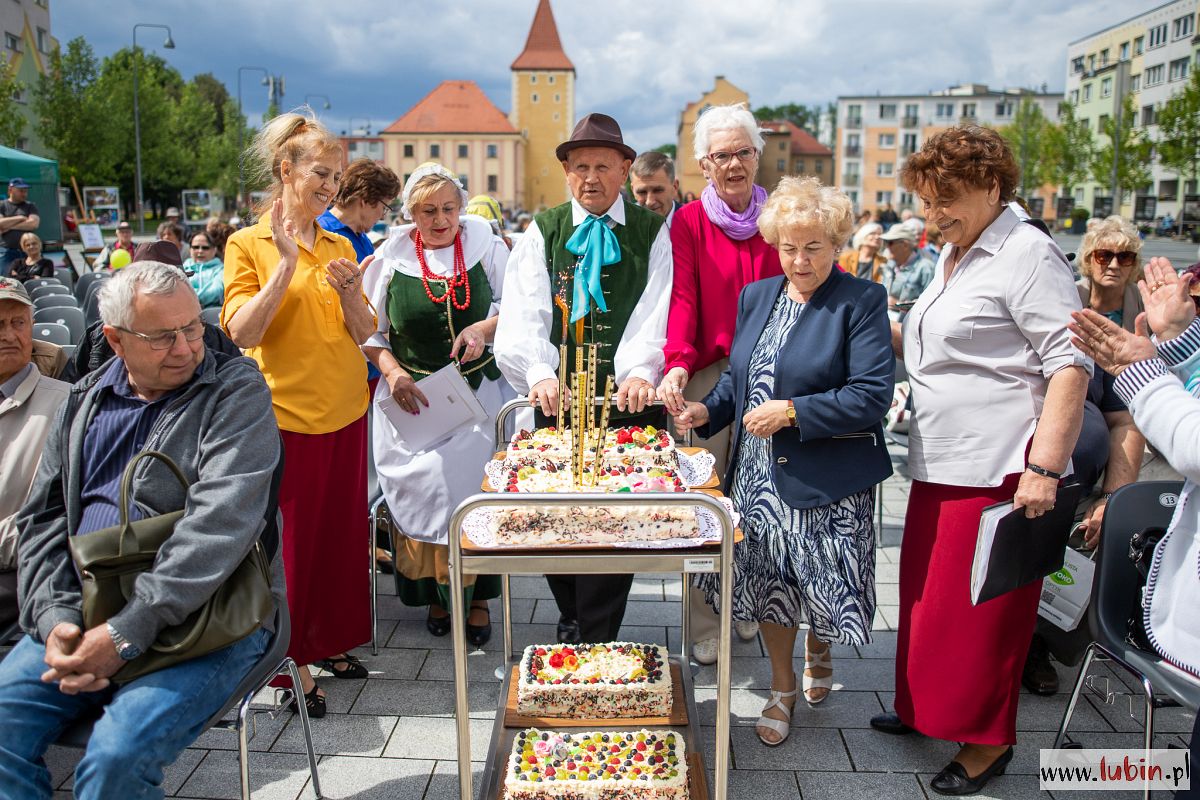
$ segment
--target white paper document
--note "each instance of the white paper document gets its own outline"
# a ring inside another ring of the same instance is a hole
[[[971,575],[971,586],[972,604],[977,604],[989,568],[993,545],[998,525],[1004,517],[1013,512],[1014,508],[1012,501],[988,506],[982,511]]]
[[[428,408],[421,404],[419,414],[412,414],[402,409],[390,394],[380,395],[376,401],[402,441],[411,452],[420,452],[450,436],[461,428],[485,421],[488,415],[455,364],[452,363],[415,383],[429,402]]]

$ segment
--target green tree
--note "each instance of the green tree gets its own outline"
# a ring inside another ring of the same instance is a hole
[[[1059,122],[1049,126],[1045,133],[1041,169],[1044,178],[1050,183],[1062,188],[1064,194],[1071,194],[1076,186],[1086,181],[1090,173],[1095,147],[1094,136],[1086,123],[1076,118],[1074,105],[1064,102],[1059,106]]]
[[[35,127],[40,138],[58,156],[62,178],[68,181],[73,177],[81,184],[107,184],[115,177],[116,137],[98,88],[100,66],[91,47],[82,37],[77,37],[61,48],[51,53],[49,67],[44,75],[40,75],[33,91],[33,107],[37,120]]]
[[[1200,70],[1193,69],[1188,84],[1165,103],[1158,115],[1159,137],[1156,148],[1159,161],[1164,167],[1176,173],[1180,178],[1195,181],[1200,177],[1200,91]],[[1178,217],[1178,224],[1182,226],[1182,213]]]
[[[1046,162],[1042,157],[1050,125],[1039,105],[1030,98],[1026,97],[1019,104],[1012,123],[998,130],[1004,136],[1016,158],[1020,171],[1019,195],[1027,198],[1030,191],[1039,187],[1048,182]]]
[[[792,103],[775,106],[761,106],[753,111],[754,116],[759,122],[778,120],[786,120],[811,133],[815,133],[822,110],[820,105],[808,106]]]
[[[654,148],[654,151],[663,153],[669,156],[674,160],[677,156],[677,145],[674,143],[667,143]]]
[[[1122,104],[1120,128],[1117,132],[1116,119],[1104,120],[1102,132],[1107,140],[1096,150],[1091,163],[1091,178],[1102,186],[1111,187],[1113,182],[1114,140],[1119,146],[1119,158],[1116,172],[1117,196],[1113,198],[1114,214],[1118,211],[1124,194],[1150,183],[1152,179],[1150,168],[1153,156],[1153,143],[1144,131],[1136,127],[1136,112],[1132,95],[1127,95]]]
[[[15,70],[9,58],[0,55],[0,143],[14,148],[25,126],[25,118],[19,110],[16,100],[18,94],[22,87],[16,76]]]

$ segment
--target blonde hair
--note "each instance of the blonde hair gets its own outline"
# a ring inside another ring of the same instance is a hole
[[[259,215],[267,214],[275,201],[282,196],[283,187],[281,173],[282,161],[287,160],[293,165],[342,149],[338,138],[318,121],[307,106],[297,110],[279,115],[265,124],[255,137],[243,157],[250,165],[251,174],[262,184],[269,185],[268,198],[255,209]]]
[[[1102,242],[1115,242],[1114,248],[1130,250],[1136,253],[1134,265],[1126,284],[1133,284],[1142,278],[1142,265],[1140,251],[1143,244],[1137,230],[1130,222],[1116,214],[1103,219],[1094,219],[1095,225],[1090,219],[1088,229],[1083,238],[1078,252],[1080,273],[1085,277],[1092,280],[1092,253],[1098,249],[1107,249],[1100,246]]]
[[[871,222],[867,222],[855,231],[851,242],[853,249],[857,250],[862,247],[866,239],[870,234],[875,233],[883,234],[883,227],[879,223]]]
[[[781,231],[791,227],[816,223],[821,225],[836,250],[841,248],[849,238],[854,224],[853,205],[844,193],[834,188],[822,185],[818,179],[811,177],[783,177],[765,203],[758,219],[758,227],[765,240],[774,247],[779,244]]]
[[[27,240],[32,240],[37,242],[40,248],[42,241],[33,231],[23,233],[19,240],[19,246],[23,247]]]
[[[415,182],[410,190],[405,207],[411,217],[413,211],[420,205],[428,201],[430,197],[446,185],[456,187],[455,198],[459,205],[459,211],[463,209],[461,194],[458,186],[450,177],[435,173],[424,176]]]

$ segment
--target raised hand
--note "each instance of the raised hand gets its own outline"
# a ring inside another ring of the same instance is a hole
[[[375,257],[371,254],[360,265],[349,259],[337,259],[330,262],[326,267],[326,280],[338,293],[342,301],[354,298],[358,298],[361,294],[361,282],[363,272]]]
[[[1149,338],[1145,312],[1139,315],[1135,323],[1137,333],[1131,333],[1102,315],[1089,308],[1071,313],[1073,321],[1067,327],[1073,333],[1072,344],[1106,371],[1115,376],[1120,374],[1129,364],[1155,357],[1157,353],[1155,346]]]
[[[294,224],[291,220],[285,220],[283,214],[283,199],[277,199],[272,205],[271,213],[272,235],[272,240],[282,258],[294,267],[299,257],[299,248],[296,240],[298,233]]]
[[[1156,256],[1147,263],[1143,280],[1139,281],[1138,287],[1144,303],[1149,327],[1162,342],[1175,338],[1185,331],[1196,316],[1195,305],[1190,294],[1190,276],[1178,274],[1167,259]]]

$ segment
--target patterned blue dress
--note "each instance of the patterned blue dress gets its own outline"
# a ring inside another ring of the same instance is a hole
[[[779,495],[773,482],[771,440],[743,433],[736,458],[731,498],[740,515],[745,539],[735,547],[733,618],[796,627],[806,620],[820,640],[849,645],[869,643],[876,602],[874,578],[875,562],[872,490],[863,490],[829,505],[805,509],[793,509]],[[750,410],[774,398],[776,357],[805,307],[781,291],[750,360],[745,409]],[[718,583],[715,575],[701,575],[695,579],[710,605],[719,609]]]

